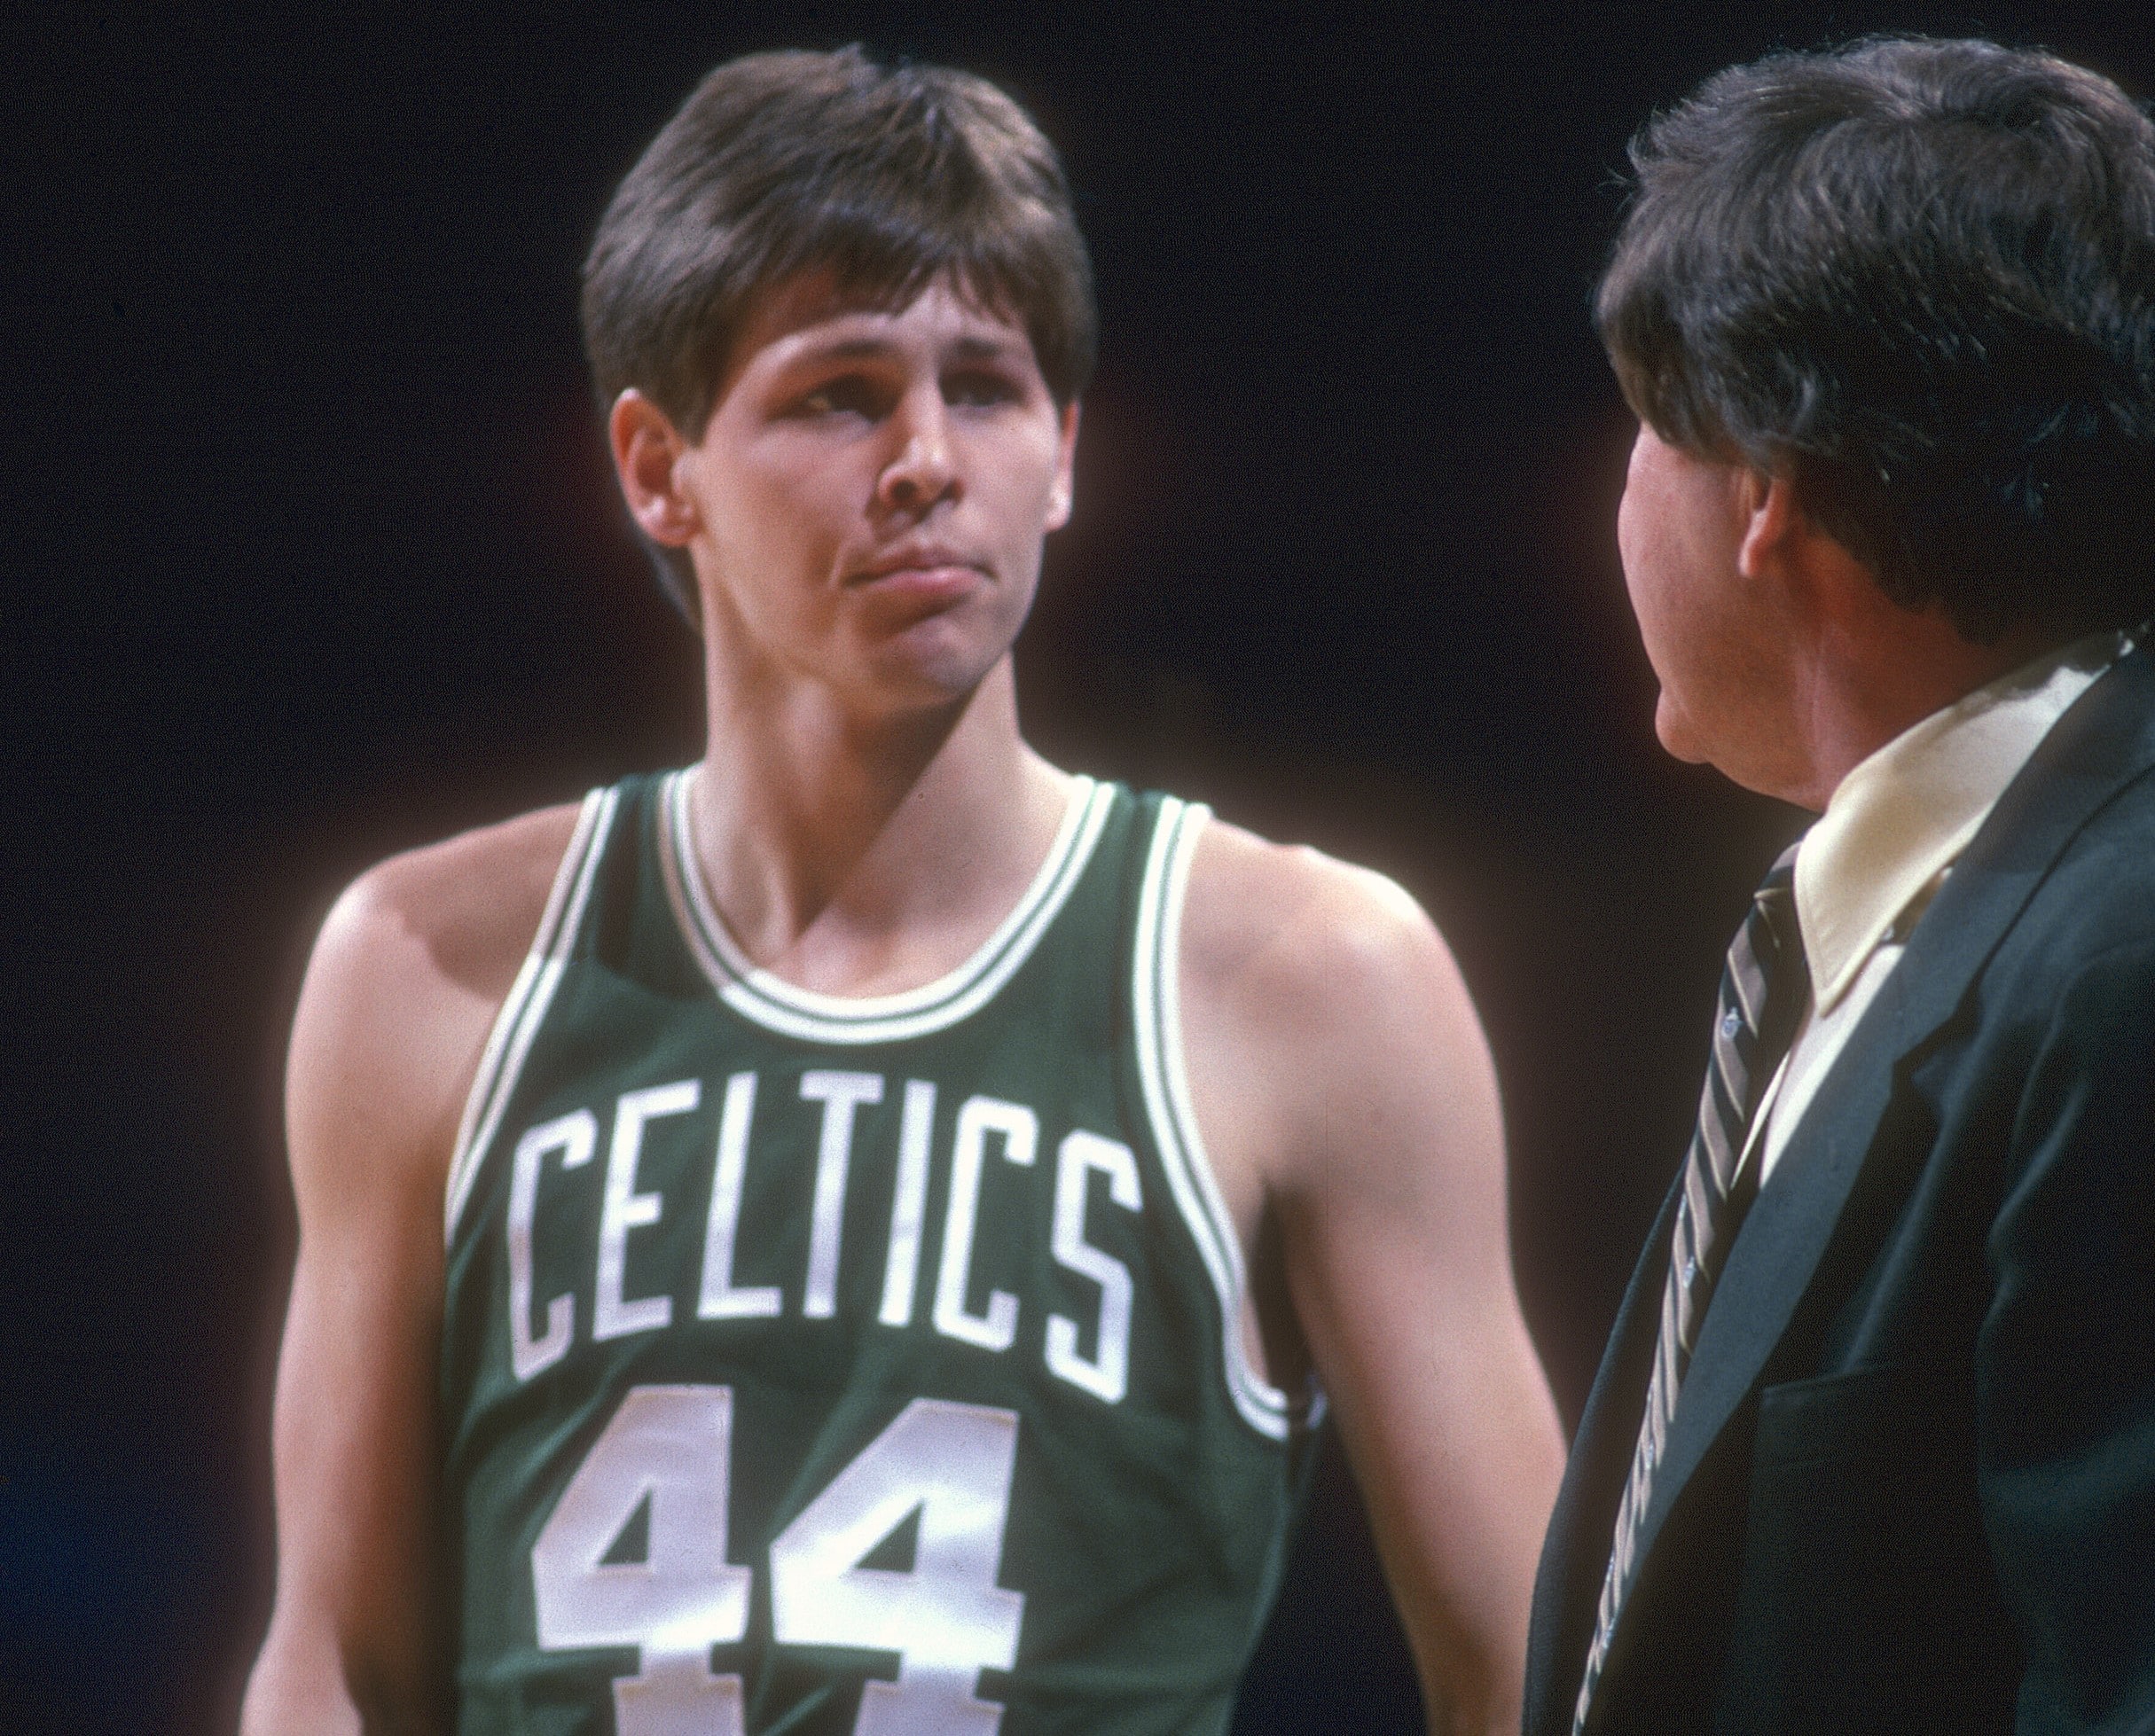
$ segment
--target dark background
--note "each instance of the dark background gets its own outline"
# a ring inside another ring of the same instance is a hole
[[[339,885],[389,851],[699,750],[696,656],[623,532],[584,384],[573,313],[576,266],[610,185],[704,67],[748,47],[847,42],[985,70],[1027,102],[1064,152],[1098,269],[1105,344],[1080,453],[1078,504],[1020,654],[1028,729],[1054,758],[1211,800],[1228,817],[1380,864],[1422,896],[1448,932],[1484,1009],[1507,1091],[1520,1286],[1562,1406],[1574,1418],[1632,1256],[1689,1125],[1718,954],[1759,872],[1799,817],[1660,756],[1610,533],[1630,426],[1589,332],[1587,295],[1617,211],[1623,141],[1647,113],[1728,61],[1883,27],[2042,41],[2150,91],[2155,57],[2144,6],[1806,6],[1758,2],[1692,9],[1256,6],[1216,11],[779,4],[341,12],[224,7],[194,19],[71,7],[12,31],[5,82],[6,586],[0,606],[7,882],[0,920],[0,1726],[23,1730],[201,1732],[228,1726],[269,1600],[268,1381],[294,1232],[277,1130],[281,1042],[311,931]],[[1407,1728],[1414,1693],[1352,1495],[1335,1458],[1244,1702],[1244,1730]]]

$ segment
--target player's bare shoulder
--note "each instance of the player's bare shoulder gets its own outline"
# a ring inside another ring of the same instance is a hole
[[[1339,1139],[1343,1114],[1362,1122],[1420,1113],[1415,1103],[1437,1081],[1454,1103],[1469,1099],[1493,1112],[1494,1089],[1485,1044],[1463,981],[1438,928],[1413,897],[1388,877],[1305,847],[1273,844],[1231,824],[1209,825],[1194,855],[1182,927],[1185,1040],[1194,1075],[1211,1077],[1218,1120],[1237,1122],[1251,1150],[1265,1150],[1274,1183],[1292,1186],[1297,1160],[1315,1161],[1334,1173],[1342,1154],[1364,1142]],[[1219,1082],[1230,1082],[1249,1109],[1228,1110]]]
[[[407,1160],[438,1175],[446,1166],[456,1126],[488,1034],[536,934],[578,817],[574,805],[542,809],[388,858],[361,875],[333,905],[314,949],[295,1019],[286,1093],[295,1169],[326,1161]]]
[[[1239,1024],[1275,1028],[1289,1039],[1317,1037],[1344,1025],[1351,1035],[1397,995],[1414,995],[1429,974],[1454,975],[1448,952],[1434,925],[1409,894],[1388,878],[1305,846],[1274,844],[1235,825],[1216,821],[1205,829],[1194,856],[1182,932],[1185,994],[1225,1004]]]

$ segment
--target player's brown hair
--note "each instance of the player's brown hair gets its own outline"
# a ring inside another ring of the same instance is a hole
[[[651,398],[691,441],[701,439],[735,339],[759,295],[805,270],[830,271],[842,300],[864,307],[901,309],[933,279],[948,274],[967,294],[1023,322],[1045,380],[1058,404],[1072,403],[1089,380],[1097,338],[1090,265],[1056,152],[1017,103],[982,77],[925,64],[880,66],[855,45],[832,52],[791,51],[744,55],[708,74],[621,183],[602,218],[584,269],[581,309],[586,350],[602,413],[631,386]],[[678,551],[658,551],[662,575],[676,602],[695,620],[694,577]]]

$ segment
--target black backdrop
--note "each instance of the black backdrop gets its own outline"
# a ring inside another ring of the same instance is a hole
[[[1562,1405],[1574,1416],[1630,1259],[1689,1124],[1718,952],[1757,872],[1799,818],[1661,757],[1610,538],[1628,427],[1585,316],[1629,129],[1719,64],[1874,28],[2039,40],[2155,90],[2145,7],[1756,4],[1682,9],[1254,5],[1210,13],[843,4],[391,11],[218,7],[191,20],[84,5],[14,27],[6,57],[7,587],[0,608],[8,843],[0,988],[0,1725],[94,1732],[228,1725],[270,1597],[267,1389],[294,1231],[276,1129],[281,1040],[311,928],[342,881],[388,851],[697,750],[695,654],[622,532],[584,382],[573,317],[575,267],[608,187],[704,66],[748,47],[848,41],[986,70],[1026,100],[1064,150],[1097,262],[1105,345],[1080,454],[1079,504],[1020,653],[1027,726],[1063,762],[1207,797],[1232,818],[1381,864],[1421,895],[1449,932],[1485,1013],[1507,1091],[1520,1283]],[[1334,1459],[1244,1702],[1241,1729],[1405,1729],[1414,1693],[1345,1478]]]

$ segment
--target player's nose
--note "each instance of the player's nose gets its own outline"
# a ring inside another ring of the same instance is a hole
[[[892,419],[898,448],[879,480],[879,495],[893,509],[921,512],[958,491],[959,481],[952,449],[948,409],[939,390],[931,387],[907,392]]]

